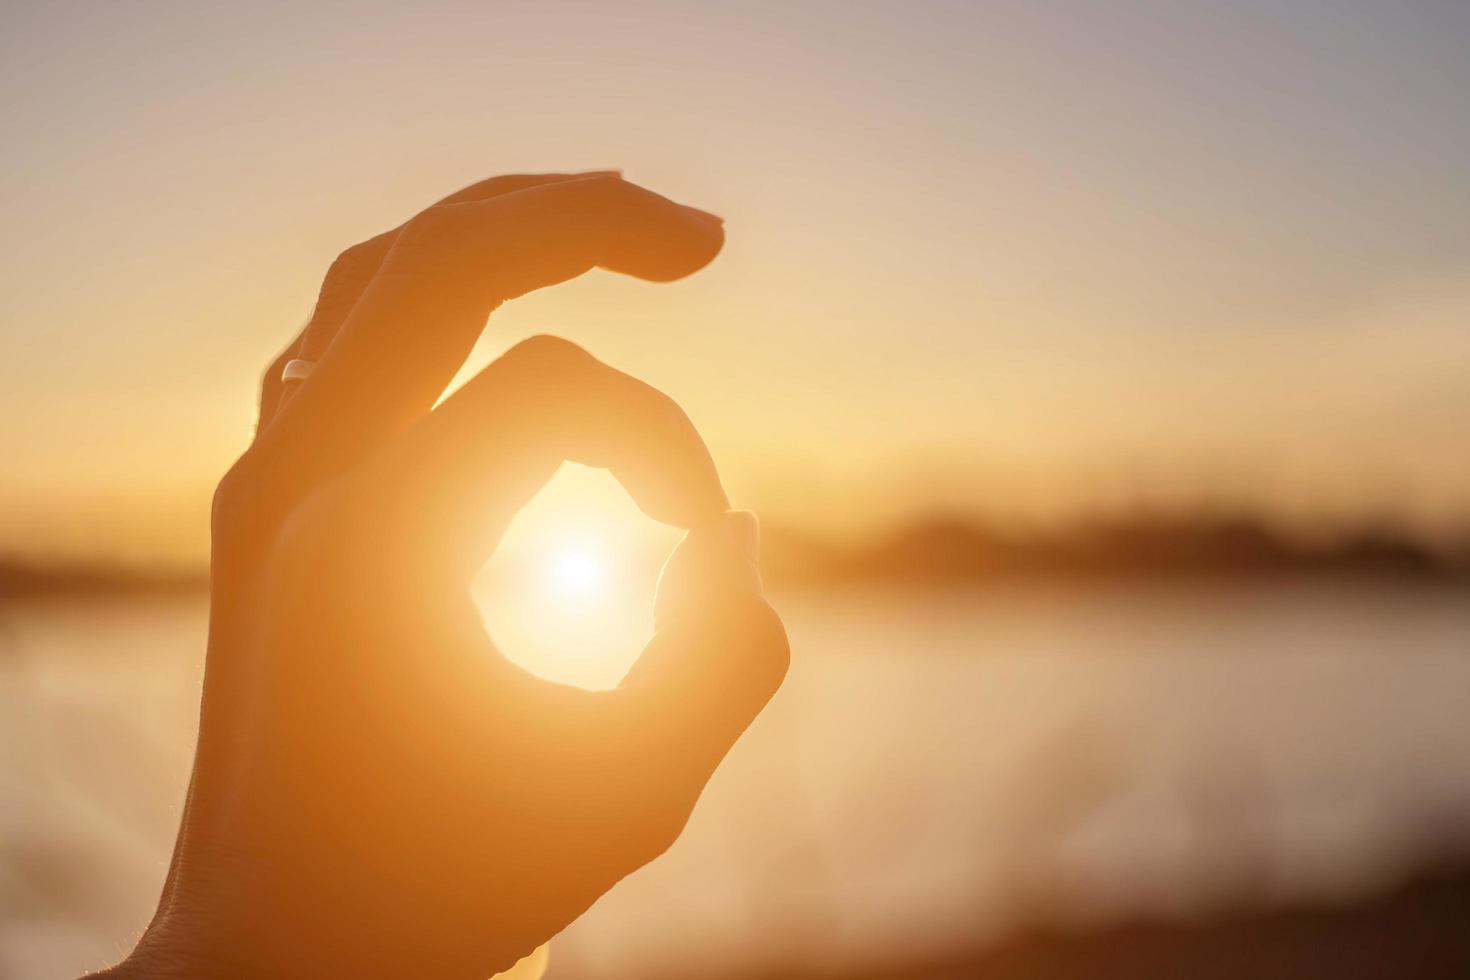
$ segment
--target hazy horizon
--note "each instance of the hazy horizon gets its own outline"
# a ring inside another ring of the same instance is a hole
[[[493,172],[621,165],[630,178],[728,217],[728,247],[710,268],[684,282],[658,287],[597,273],[499,311],[467,371],[530,332],[558,332],[675,396],[707,436],[736,501],[780,522],[843,531],[888,527],[910,514],[949,509],[1040,525],[1118,508],[1232,507],[1309,525],[1390,519],[1430,536],[1470,520],[1470,383],[1470,194],[1470,123],[1460,105],[1470,85],[1470,8],[1450,3],[1316,4],[755,3],[729,7],[647,2],[208,7],[51,4],[7,12],[0,42],[0,115],[9,145],[4,199],[11,232],[0,247],[0,405],[13,419],[0,443],[0,551],[195,561],[204,551],[210,486],[249,438],[258,373],[303,321],[331,257],[456,187]]]

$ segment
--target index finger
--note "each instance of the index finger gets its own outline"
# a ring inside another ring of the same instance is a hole
[[[614,177],[593,177],[537,186],[485,200],[431,207],[403,230],[309,380],[282,411],[263,441],[265,451],[282,453],[320,478],[336,474],[428,412],[477,340],[487,315],[504,300],[575,277],[596,266],[660,282],[689,274],[708,263],[724,243],[721,220]]]
[[[542,335],[520,342],[349,477],[364,526],[372,526],[455,572],[471,572],[482,564],[506,524],[565,460],[610,470],[645,514],[664,523],[692,528],[724,512],[729,504],[709,450],[686,414],[666,394],[600,361],[568,341]]]
[[[305,327],[269,366],[262,382],[257,430],[264,430],[273,418],[281,401],[291,389],[284,385],[281,376],[283,366],[292,359],[318,360],[328,347],[407,223],[403,222],[387,231],[349,247],[334,260],[326,273],[311,315]],[[473,183],[441,199],[431,207],[481,200],[542,184],[598,176],[618,176],[619,170],[597,170],[574,173],[512,174],[496,176]]]

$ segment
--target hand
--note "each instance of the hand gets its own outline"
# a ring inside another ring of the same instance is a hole
[[[266,374],[256,440],[220,484],[214,504],[210,631],[197,754],[184,819],[160,908],[137,950],[113,975],[483,978],[510,966],[569,923],[612,885],[671,845],[715,766],[779,685],[788,662],[785,631],[753,583],[754,522],[731,512],[702,439],[671,399],[563,341],[542,336],[522,343],[433,408],[498,303],[599,266],[658,281],[686,275],[712,260],[724,240],[720,221],[607,174],[497,177],[454,195],[394,230],[346,251],[330,269],[310,324]],[[629,677],[614,691],[590,692],[538,680],[501,658],[485,635],[466,588],[508,521],[565,459],[609,468],[654,519],[694,529],[664,573],[655,635]],[[289,357],[319,362],[308,380],[282,385],[279,370]]]

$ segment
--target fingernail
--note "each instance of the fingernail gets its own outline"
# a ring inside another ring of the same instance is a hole
[[[752,511],[726,511],[726,524],[733,539],[747,559],[754,564],[759,564],[759,524],[756,516]]]

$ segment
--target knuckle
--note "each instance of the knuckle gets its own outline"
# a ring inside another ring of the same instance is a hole
[[[216,486],[212,500],[212,513],[216,522],[239,511],[242,505],[254,496],[253,490],[254,482],[251,455],[247,450],[230,468],[221,478]]]
[[[330,266],[323,280],[312,316],[300,339],[300,346],[315,353],[324,343],[323,330],[330,334],[332,326],[344,318],[362,290],[369,282],[398,235],[398,230],[394,229],[352,246],[340,253]],[[291,354],[287,353],[271,370],[275,373]]]
[[[330,267],[329,274],[339,274],[348,272],[355,267],[359,265],[368,257],[373,240],[355,244],[346,249],[337,256]]]
[[[580,179],[574,183],[582,190],[595,197],[614,198],[627,194],[633,186],[620,176],[613,174],[600,174]]]
[[[553,335],[542,334],[532,336],[516,344],[503,356],[503,360],[519,368],[543,372],[557,372],[577,369],[593,362],[592,356],[577,344]]]
[[[221,539],[262,538],[269,536],[282,510],[280,490],[272,478],[272,469],[267,458],[262,457],[257,446],[245,452],[218,481],[212,500],[212,526],[216,537]]]
[[[429,278],[445,287],[461,288],[473,281],[476,268],[484,261],[483,229],[478,233],[465,204],[441,203],[427,208],[405,223],[385,249],[381,267],[394,267],[395,274]]]
[[[458,212],[454,204],[438,203],[420,212],[403,225],[394,243],[395,246],[418,246],[437,241],[446,235]]]
[[[649,387],[648,392],[648,403],[653,417],[660,420],[674,433],[694,432],[694,427],[692,421],[683,408],[673,397],[660,390]]]
[[[371,273],[400,234],[396,228],[349,247],[339,254],[329,267],[323,288],[324,293],[347,284],[358,282]]]
[[[211,503],[211,531],[216,553],[259,554],[263,543],[272,537],[281,509],[277,493],[271,483],[269,466],[260,459],[256,450],[252,448],[246,451],[217,483]]]

